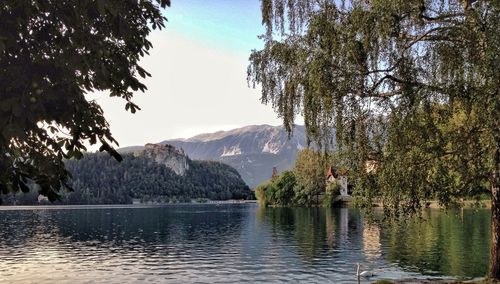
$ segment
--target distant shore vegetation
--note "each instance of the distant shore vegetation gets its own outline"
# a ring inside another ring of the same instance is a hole
[[[336,198],[340,193],[340,185],[337,183],[326,183],[326,169],[332,160],[322,154],[310,149],[299,150],[296,160],[295,167],[289,171],[285,171],[278,175],[273,176],[272,178],[256,187],[255,194],[258,201],[261,206],[313,206],[322,205],[328,207],[332,206]]]
[[[377,187],[383,173],[376,164],[366,161],[364,170],[356,172],[347,165],[340,163],[342,158],[339,153],[323,153],[307,148],[298,152],[294,169],[279,173],[275,172],[269,180],[262,183],[255,188],[255,196],[262,207],[306,207],[317,206],[330,207],[342,204],[337,199],[341,192],[341,187],[339,179],[332,181],[328,179],[328,170],[333,168],[344,173],[349,182],[349,192],[352,196],[353,205],[376,207],[382,206],[381,199],[373,199],[371,203],[362,198],[366,191]],[[488,193],[488,188],[486,184],[478,185],[476,194],[467,198],[458,199],[454,202],[450,202],[445,205],[440,202],[440,195],[429,196],[427,200],[422,203],[422,207],[437,208],[471,207],[475,208],[491,206],[490,201],[491,197]]]
[[[80,160],[72,160],[66,161],[66,167],[72,176],[71,185],[74,191],[68,192],[61,192],[61,199],[52,203],[40,197],[35,185],[29,193],[21,193],[2,196],[3,205],[69,204],[131,204],[135,201],[142,203],[187,203],[192,201],[203,202],[210,200],[228,200],[232,199],[243,200],[255,198],[253,193],[234,168],[219,162],[188,160],[189,168],[184,175],[178,175],[169,168],[151,161],[148,157],[125,154],[121,163],[106,154],[87,154]]]

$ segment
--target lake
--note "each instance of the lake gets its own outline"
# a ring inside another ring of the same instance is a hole
[[[468,209],[453,211],[448,214],[438,210],[425,211],[426,220],[421,222],[413,221],[383,226],[369,225],[360,210],[343,208],[330,209],[320,208],[259,208],[256,204],[233,205],[123,206],[97,207],[0,207],[0,282],[56,283],[153,283],[160,282],[191,283],[278,282],[355,283],[356,262],[360,263],[363,270],[371,270],[377,275],[371,279],[432,278],[452,277],[467,278],[484,276],[487,272],[490,229],[490,212],[486,209],[474,210]]]

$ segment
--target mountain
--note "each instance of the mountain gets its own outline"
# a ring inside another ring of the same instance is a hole
[[[298,150],[303,149],[307,144],[306,134],[304,126],[297,125],[294,129],[293,136],[289,139],[288,134],[283,126],[257,125],[253,125],[226,131],[221,131],[213,133],[202,134],[186,139],[176,139],[164,141],[158,144],[169,144],[181,149],[192,159],[199,160],[208,160],[219,161],[235,168],[239,173],[245,182],[252,188],[271,177],[273,167],[277,167],[278,171],[288,170],[293,167]],[[127,147],[118,150],[122,153],[141,151],[144,147]]]
[[[210,199],[214,200],[243,199],[251,198],[252,193],[235,169],[225,164],[214,161],[197,161],[189,159],[183,151],[170,145],[147,144],[144,149],[133,154],[122,154],[123,160],[121,164],[108,155],[100,153],[86,155],[80,160],[71,160],[66,162],[66,167],[72,175],[71,183],[75,191],[63,199],[72,204],[78,203],[89,204],[102,203],[106,204],[115,203],[130,203],[133,198],[145,201],[174,202],[180,201],[188,202],[192,199]]]

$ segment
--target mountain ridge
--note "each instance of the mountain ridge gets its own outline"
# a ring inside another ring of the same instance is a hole
[[[189,138],[171,139],[156,143],[163,145],[168,144],[183,150],[191,159],[200,160],[211,160],[225,163],[233,167],[238,171],[245,182],[252,188],[271,177],[273,167],[275,167],[280,171],[287,170],[293,168],[297,152],[307,146],[307,141],[305,127],[301,125],[295,125],[292,135],[290,137],[283,126],[274,126],[265,124],[263,125],[250,125],[225,131],[221,131],[199,134]],[[119,149],[120,153],[128,153],[142,150],[144,146],[133,146]]]

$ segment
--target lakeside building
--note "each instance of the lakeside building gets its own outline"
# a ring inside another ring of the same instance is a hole
[[[344,169],[338,169],[332,166],[330,166],[327,174],[326,181],[327,184],[336,183],[340,185],[340,196],[350,196],[352,192],[352,187],[353,186],[348,183],[348,171]]]
[[[330,166],[327,174],[326,181],[327,185],[329,184],[336,183],[340,185],[340,197],[350,197],[352,193],[353,185],[352,183],[349,183],[348,176],[348,170],[344,168],[335,168],[334,166]],[[366,160],[365,165],[365,172],[368,174],[375,174],[379,166],[379,162],[375,160]]]

